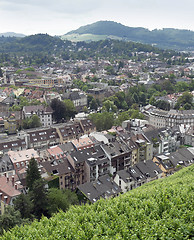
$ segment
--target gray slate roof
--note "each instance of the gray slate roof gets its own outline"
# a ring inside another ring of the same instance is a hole
[[[105,198],[118,195],[122,191],[120,187],[113,181],[111,179],[109,175],[105,175],[100,177],[99,178],[99,179],[93,182],[82,184],[78,186],[78,189],[93,203],[100,199],[101,198]]]

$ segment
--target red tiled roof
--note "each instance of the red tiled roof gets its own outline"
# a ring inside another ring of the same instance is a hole
[[[7,181],[7,177],[3,176],[0,176],[0,192],[3,192],[6,196],[11,197],[17,196],[20,195],[20,190],[19,192],[16,188],[15,190],[15,186],[13,186],[12,181],[12,179],[9,179],[9,181]]]

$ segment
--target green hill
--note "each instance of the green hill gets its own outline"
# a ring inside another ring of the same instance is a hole
[[[84,239],[82,240],[91,239],[95,240],[104,239],[144,239],[155,240],[164,239],[173,239],[180,240],[193,239],[194,233],[194,226],[193,222],[194,214],[194,190],[194,165],[180,171],[169,177],[151,182],[118,197],[110,200],[101,200],[92,205],[76,206],[72,207],[66,213],[61,212],[49,219],[43,217],[40,222],[36,221],[29,225],[20,227],[16,227],[9,232],[5,233],[0,239],[12,240],[21,239],[40,239],[44,240],[53,239]]]
[[[0,61],[4,61],[6,53],[6,57],[9,53],[10,56],[21,55],[25,56],[25,59],[29,59],[28,62],[34,62],[39,64],[53,61],[53,56],[61,56],[64,60],[73,59],[81,59],[85,60],[94,57],[119,58],[123,58],[128,59],[132,58],[134,52],[152,52],[160,55],[161,58],[166,57],[170,57],[180,54],[174,51],[164,50],[154,47],[148,44],[136,43],[129,41],[121,41],[116,38],[118,37],[111,36],[112,39],[99,40],[97,39],[106,38],[104,35],[100,35],[84,34],[81,42],[74,43],[66,40],[62,40],[58,37],[53,37],[46,34],[35,34],[37,35],[32,35],[21,38],[9,37],[0,37]],[[96,41],[91,41],[87,42],[85,41],[87,37],[92,37]],[[72,38],[77,37],[73,33]]]
[[[32,35],[20,38],[10,37],[0,37],[0,52],[7,53],[20,53],[18,54],[27,53],[31,53],[36,52],[38,53],[43,52],[52,53],[57,51],[61,51],[61,49],[66,47],[66,42],[65,42],[58,37],[53,37],[47,34],[34,34],[36,35]]]
[[[103,35],[103,40],[106,35],[106,38],[117,37],[124,40],[128,40],[138,42],[149,44],[153,44],[157,46],[157,47],[173,49],[178,50],[194,50],[194,32],[187,30],[182,30],[170,28],[165,28],[161,30],[156,29],[151,31],[147,29],[139,27],[135,28],[136,27],[128,27],[116,22],[110,21],[98,21],[98,22],[84,26],[83,26],[76,30],[67,33],[66,35],[62,36],[63,40],[64,38],[69,39],[73,33],[73,35],[77,34],[77,37],[73,40],[77,41],[80,39],[84,39],[82,35],[91,34],[93,36],[88,36],[90,40],[95,40],[94,35]]]
[[[6,33],[0,33],[0,36],[9,37],[25,37],[25,35],[20,33],[8,32],[4,32]]]

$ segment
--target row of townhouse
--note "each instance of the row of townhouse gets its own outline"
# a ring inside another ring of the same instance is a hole
[[[2,137],[0,140],[0,151],[5,152],[11,150],[15,151],[19,150],[23,150],[31,148],[37,149],[41,149],[69,141],[73,139],[76,139],[84,135],[84,134],[88,134],[96,129],[93,123],[89,119],[85,119],[77,122],[71,122],[58,125],[52,125],[51,127],[43,128],[30,129],[28,130],[18,132],[17,135],[13,135],[8,137]]]
[[[140,162],[146,160],[152,160],[151,149],[151,145],[148,140],[141,134],[138,135],[138,140],[134,138],[134,141],[130,139],[125,139],[125,141],[120,137],[114,137],[108,134],[103,136],[104,141],[98,141],[99,137],[98,134],[93,134],[92,137],[84,137],[77,140],[73,140],[70,142],[66,142],[57,146],[53,146],[49,149],[47,149],[44,160],[41,164],[46,170],[49,176],[55,175],[59,176],[59,184],[61,189],[67,188],[73,190],[75,190],[79,185],[87,182],[91,182],[96,181],[100,177],[107,174],[111,174],[113,177],[118,171],[122,170],[127,169],[136,162]],[[139,139],[144,139],[139,145]],[[80,143],[80,147],[78,147],[78,142]]]
[[[81,192],[84,201],[88,200],[93,203],[102,198],[107,199],[105,198],[111,197],[118,196],[118,194],[127,192],[142,185],[146,183],[166,176],[173,173],[178,170],[184,166],[188,166],[194,163],[194,148],[184,148],[170,154],[164,155],[159,155],[154,157],[153,160],[142,161],[127,168],[128,169],[118,170],[112,179],[109,175],[104,175],[93,181],[82,184],[77,187],[78,191],[77,192],[79,195]]]
[[[107,152],[104,151],[106,144],[100,144],[90,147],[86,145],[86,149],[77,150],[75,145],[71,142],[69,142],[47,149],[47,155],[43,160],[35,149],[31,149],[20,151],[10,151],[6,154],[2,156],[4,165],[1,164],[1,167],[5,167],[5,160],[9,169],[3,171],[0,177],[0,200],[1,206],[0,211],[3,213],[6,204],[13,204],[13,199],[26,190],[25,181],[26,173],[30,159],[35,158],[38,162],[40,171],[43,177],[51,181],[55,176],[59,176],[59,184],[61,189],[79,190],[79,193],[82,193],[86,199],[88,199],[92,202],[94,202],[101,198],[107,198],[113,196],[117,196],[119,193],[128,191],[138,187],[146,183],[170,174],[179,169],[183,166],[187,166],[192,164],[194,160],[194,148],[182,148],[177,151],[170,154],[157,155],[151,160],[140,161],[136,164],[132,165],[122,165],[122,152],[118,157],[118,165],[121,167],[113,174],[113,178],[110,177],[110,173],[115,163],[115,159],[109,159]],[[131,156],[130,152],[127,153]]]
[[[153,162],[155,162],[162,171],[163,172],[163,176],[166,176],[171,174],[183,167],[184,167],[188,166],[194,163],[194,149],[193,147],[190,147],[186,148],[181,148],[179,149],[175,152],[164,154],[159,154],[155,156],[154,155]]]
[[[142,109],[142,111],[148,119],[149,123],[157,128],[168,127],[173,127],[178,126],[181,124],[187,125],[194,126],[194,110],[184,110],[178,111],[180,110],[175,110],[171,109],[170,111],[166,111],[152,107],[151,106],[148,110],[147,108]]]
[[[162,170],[151,160],[146,161],[140,162],[132,166],[127,169],[123,170],[117,172],[114,178],[114,180],[122,190],[122,192],[126,192],[133,189],[138,187],[146,183],[162,177]]]
[[[142,134],[131,135],[131,138],[127,138],[127,134],[120,135],[116,137],[104,134],[104,141],[98,141],[93,137],[83,136],[79,141],[66,141],[57,145],[45,148],[44,155],[40,156],[40,152],[33,149],[17,151],[9,151],[5,154],[1,153],[0,164],[0,172],[1,178],[7,177],[7,184],[11,184],[9,179],[15,179],[13,186],[19,190],[25,192],[25,181],[26,173],[30,159],[35,158],[39,164],[40,171],[43,177],[50,181],[58,175],[60,189],[67,189],[74,190],[78,189],[88,199],[93,202],[97,200],[101,197],[106,198],[110,196],[115,196],[122,192],[138,187],[145,183],[169,174],[178,169],[182,166],[186,166],[192,164],[194,159],[194,152],[193,148],[185,149],[180,149],[176,152],[169,154],[155,156],[152,161],[153,156],[149,154],[151,150],[151,144],[148,139]],[[6,200],[9,195],[4,193],[4,197],[0,199],[2,204],[8,204],[11,202]],[[114,178],[115,184],[111,182]],[[17,179],[17,185],[14,184]],[[110,178],[110,174],[114,177]],[[81,144],[78,146],[78,142]],[[104,188],[105,192],[102,191]]]

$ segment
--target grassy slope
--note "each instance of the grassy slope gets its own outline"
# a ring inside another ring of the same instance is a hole
[[[83,41],[87,42],[94,41],[104,40],[109,38],[112,39],[118,40],[122,40],[123,39],[115,36],[102,35],[86,34],[70,34],[68,35],[64,35],[60,38],[63,40],[67,40],[75,42]]]
[[[133,190],[116,198],[105,201],[101,200],[93,205],[77,206],[72,207],[65,213],[61,212],[50,219],[44,218],[39,222],[35,221],[31,225],[22,227],[15,227],[11,232],[7,232],[1,239],[11,240],[18,239],[68,239],[118,239],[174,239],[178,240],[187,239],[191,239],[194,234],[193,218],[194,218],[193,192],[194,188],[194,165],[184,169],[165,179],[155,181]]]

